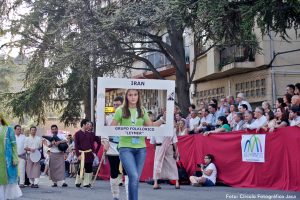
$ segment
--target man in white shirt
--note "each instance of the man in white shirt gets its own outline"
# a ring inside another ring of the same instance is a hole
[[[247,124],[245,127],[248,129],[254,130],[255,128],[257,131],[261,128],[267,124],[267,119],[264,115],[263,116],[264,112],[262,107],[256,107],[254,114],[254,117],[257,119],[251,124]]]
[[[212,123],[212,114],[210,114],[208,109],[204,108],[201,111],[202,117],[200,121],[200,125],[196,128],[196,132],[203,132],[207,131],[207,127]]]
[[[300,127],[300,110],[299,106],[292,106],[290,109],[290,115],[289,113],[291,121],[290,122],[290,126],[296,126]]]
[[[243,126],[245,122],[244,122],[243,118],[243,114],[241,112],[237,112],[235,116],[234,117],[234,121],[235,121],[232,131],[237,131],[245,129],[243,127]]]
[[[18,158],[19,177],[20,178],[19,182],[19,186],[20,188],[24,188],[25,180],[25,175],[26,157],[26,152],[24,149],[25,140],[26,138],[24,134],[22,134],[21,130],[21,126],[19,125],[15,125],[14,130],[16,137],[17,148],[18,156],[19,160]]]
[[[189,134],[194,134],[197,127],[198,127],[200,120],[201,119],[197,116],[197,112],[194,110],[192,111],[191,112],[191,118],[189,120]]]
[[[245,96],[244,93],[238,93],[236,100],[238,104],[238,106],[239,110],[242,104],[246,104],[248,108],[249,111],[252,111],[252,108],[248,101],[245,100]]]
[[[33,188],[37,188],[39,187],[38,184],[41,171],[41,167],[39,162],[33,162],[29,157],[26,162],[26,172],[31,184],[32,189]],[[36,136],[37,129],[35,126],[31,126],[33,127],[30,127],[30,136],[25,139],[24,149],[29,155],[32,153],[34,153],[40,149],[42,145],[41,141],[42,141],[40,137],[38,136]]]
[[[68,186],[65,182],[65,167],[64,152],[59,149],[57,145],[68,142],[65,136],[65,135],[58,132],[58,128],[55,124],[51,126],[51,130],[52,136],[56,137],[56,136],[61,140],[59,141],[52,141],[50,145],[49,144],[50,150],[49,166],[50,172],[50,179],[53,183],[52,187],[57,187],[57,182],[61,182],[62,183],[62,187],[66,187]]]
[[[204,159],[205,163],[205,165],[201,164],[202,177],[190,176],[190,178],[191,184],[194,186],[213,186],[216,184],[217,172],[216,166],[215,166],[213,162],[214,158],[213,155],[209,154],[207,154]]]

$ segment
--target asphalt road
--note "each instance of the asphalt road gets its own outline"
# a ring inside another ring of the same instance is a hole
[[[203,187],[181,186],[181,190],[175,190],[174,186],[166,184],[162,184],[162,190],[153,190],[151,185],[144,183],[140,183],[139,198],[141,200],[197,200],[201,199],[206,200],[238,199],[300,199],[300,192],[256,189],[226,187],[222,186],[210,187]],[[64,188],[60,187],[54,188],[50,187],[51,183],[45,176],[40,181],[40,188],[36,189],[30,188],[26,188],[22,189],[24,195],[19,200],[64,200],[68,199],[73,200],[110,200],[112,199],[109,182],[100,180],[96,182],[94,187],[89,189],[83,188],[76,188],[74,184],[74,179],[66,179],[70,187]],[[125,200],[125,188],[120,186],[121,194],[120,200]]]

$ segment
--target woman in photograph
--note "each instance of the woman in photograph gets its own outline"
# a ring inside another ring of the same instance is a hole
[[[139,180],[141,175],[145,160],[146,156],[146,145],[144,136],[121,136],[119,139],[119,149],[120,159],[128,175],[129,181],[128,185],[129,195],[129,200],[138,200],[138,192]],[[158,120],[154,122],[151,121],[145,108],[141,104],[141,100],[140,91],[136,89],[128,89],[125,93],[125,100],[123,106],[119,107],[116,111],[114,117],[110,126],[159,126],[165,123],[165,114]]]

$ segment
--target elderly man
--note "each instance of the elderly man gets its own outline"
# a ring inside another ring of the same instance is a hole
[[[291,101],[291,105],[294,106],[299,106],[300,104],[300,96],[298,95],[293,95]]]
[[[200,120],[200,119],[197,115],[197,111],[193,110],[189,113],[191,113],[191,118],[189,120],[189,134],[194,134],[197,127],[198,127]]]
[[[245,121],[244,123],[243,117],[243,113],[239,112],[238,111],[234,117],[234,121],[235,121],[232,131],[236,131],[243,130],[245,129],[243,128]]]
[[[212,114],[210,114],[208,109],[203,108],[201,111],[202,115],[202,118],[201,118],[199,126],[196,128],[196,132],[201,132],[199,133],[207,131],[208,129],[209,124],[213,123],[212,122]]]
[[[246,104],[248,108],[249,111],[252,111],[252,108],[248,101],[246,101],[244,93],[238,93],[236,100],[238,104],[238,107],[239,109],[242,104]]]
[[[245,126],[248,130],[249,129],[253,130],[256,129],[257,131],[261,128],[267,124],[267,119],[264,115],[264,111],[262,107],[256,107],[254,114],[254,116],[256,119],[253,123]]]
[[[253,118],[253,113],[250,111],[246,111],[244,114],[244,122],[245,122],[243,126],[243,129],[246,129],[246,125],[248,125],[252,124],[255,120]]]

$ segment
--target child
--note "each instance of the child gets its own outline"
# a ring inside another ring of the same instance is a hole
[[[68,155],[67,161],[70,163],[70,166],[69,170],[70,176],[68,177],[72,178],[70,177],[75,177],[76,175],[77,170],[78,172],[78,163],[79,165],[78,159],[75,152],[75,151],[74,147],[71,152]]]
[[[48,148],[47,153],[45,156],[45,162],[44,160],[45,164],[45,168],[43,174],[44,175],[50,176],[49,175],[49,164],[50,152],[50,148],[49,150]]]

